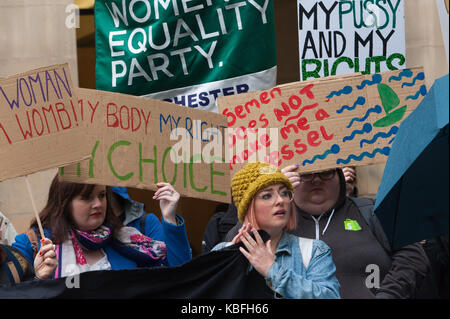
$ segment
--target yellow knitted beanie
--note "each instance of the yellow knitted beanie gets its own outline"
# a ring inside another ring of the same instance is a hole
[[[234,203],[238,210],[238,219],[243,222],[249,206],[255,194],[260,190],[273,184],[282,183],[286,185],[289,190],[293,191],[292,185],[287,177],[278,169],[274,166],[267,163],[257,162],[255,163],[248,163],[246,166],[236,173],[232,179],[232,194]]]

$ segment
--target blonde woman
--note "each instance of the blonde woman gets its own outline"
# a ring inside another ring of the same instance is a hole
[[[322,241],[302,238],[287,233],[286,230],[295,228],[297,223],[292,204],[292,186],[288,178],[278,169],[265,163],[256,162],[248,164],[233,177],[232,184],[232,193],[234,202],[238,210],[238,218],[244,224],[232,241],[231,244],[242,242],[246,248],[240,247],[240,251],[247,258],[254,269],[265,278],[266,283],[272,290],[275,297],[294,298],[340,298],[339,291],[340,287],[335,275],[335,266],[332,260],[330,248]],[[256,230],[265,230],[271,237],[265,244]],[[213,250],[220,249],[231,243],[219,243]]]

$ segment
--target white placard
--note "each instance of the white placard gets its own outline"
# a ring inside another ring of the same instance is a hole
[[[404,0],[370,1],[348,0],[342,1],[297,0],[299,36],[300,80],[305,80],[332,75],[338,75],[359,72],[366,74],[406,68],[405,51]]]

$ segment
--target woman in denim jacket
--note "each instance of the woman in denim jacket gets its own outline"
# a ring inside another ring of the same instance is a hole
[[[248,164],[233,177],[232,184],[233,201],[238,209],[238,217],[244,224],[232,241],[231,244],[242,242],[246,248],[240,247],[240,251],[249,261],[254,269],[265,278],[267,285],[273,290],[275,297],[292,298],[340,298],[339,291],[340,286],[335,275],[336,268],[332,260],[330,248],[323,241],[317,240],[305,240],[284,231],[296,227],[296,215],[291,204],[292,198],[292,186],[288,178],[278,169],[265,163],[256,162]],[[270,240],[264,243],[257,231],[259,229],[266,231],[270,236]],[[220,243],[213,250],[222,248],[230,243]],[[254,233],[254,239],[250,234]]]

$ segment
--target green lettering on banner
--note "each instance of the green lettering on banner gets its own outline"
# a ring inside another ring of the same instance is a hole
[[[210,169],[211,189],[211,193],[223,196],[226,196],[227,194],[228,193],[217,190],[214,189],[214,177],[215,175],[219,176],[223,176],[226,174],[223,172],[215,171],[213,167],[214,163],[216,160],[220,160],[223,163],[225,163],[225,158],[223,158],[212,156],[211,158]]]
[[[89,176],[90,178],[94,178],[94,160],[97,148],[98,148],[99,142],[100,141],[96,141],[95,145],[91,153],[91,159],[89,161]]]
[[[142,163],[153,163],[154,167],[154,180],[155,184],[158,183],[157,164],[157,145],[153,146],[154,155],[154,159],[144,159],[142,156],[142,143],[139,143],[139,179],[142,183],[143,179],[143,170]]]
[[[195,172],[196,165],[195,161],[204,161],[202,154],[194,154],[190,159],[189,163],[183,162],[183,178],[184,188],[188,188],[188,178],[189,180],[189,187],[196,192],[201,193],[205,193],[208,189],[208,185],[200,186],[196,185]],[[117,171],[118,163],[114,163],[113,155],[121,147],[128,147],[132,145],[131,141],[121,140],[113,143],[107,150],[106,159],[109,170],[115,178],[121,181],[129,181],[135,175],[133,171],[123,174]],[[173,148],[170,146],[165,148],[162,156],[161,171],[163,181],[175,185],[178,178],[178,163],[172,161],[169,155],[171,151],[174,152]],[[152,146],[154,158],[143,158],[142,143],[138,143],[139,151],[139,159],[138,163],[139,169],[139,181],[144,182],[144,164],[150,163],[153,164],[154,184],[158,183],[158,149],[157,145]],[[225,172],[215,170],[214,165],[216,161],[220,161],[221,163],[225,163],[225,158],[221,157],[212,156],[209,164],[210,182],[210,186],[211,194],[225,197],[229,194],[225,191],[215,189],[214,176],[225,177]],[[77,177],[82,177],[83,170],[89,170],[89,178],[95,178],[95,156],[101,141],[96,141],[91,154],[88,167],[84,167],[79,163],[75,164],[75,173]],[[167,175],[167,169],[170,165],[166,161],[173,163],[174,169],[171,181]],[[65,168],[60,166],[59,174],[63,176],[65,172]],[[119,157],[117,161],[121,160],[124,157]],[[129,161],[134,162],[132,157]]]
[[[129,180],[134,174],[135,173],[131,172],[125,175],[119,175],[115,169],[112,163],[112,155],[116,148],[120,146],[128,146],[132,143],[131,142],[122,140],[115,143],[111,146],[108,152],[107,158],[108,160],[108,164],[111,171],[115,177],[123,181]]]
[[[350,69],[354,67],[354,64],[351,58],[347,57],[340,57],[334,62],[331,71],[331,75],[336,75],[337,67],[342,63],[347,63]]]
[[[167,154],[169,154],[170,151],[173,151],[172,147],[168,147],[164,152],[162,160],[162,173],[164,182],[168,182],[168,180],[165,173],[165,166]],[[178,165],[176,161],[175,160],[174,167],[174,175],[170,184],[173,185],[175,184],[177,177],[177,171]],[[176,157],[176,154],[175,155]]]
[[[195,155],[191,156],[189,166],[189,172],[190,184],[193,189],[198,192],[205,192],[207,188],[207,186],[206,186],[202,188],[197,188],[195,184],[194,183],[194,173],[193,168],[194,162],[198,160],[203,161],[203,158],[201,154],[193,154]]]
[[[163,181],[171,184],[184,196],[225,202],[229,202],[229,194],[223,192],[229,182],[229,175],[224,162],[210,166],[210,160],[206,161],[205,157],[215,156],[222,157],[223,150],[215,144],[222,146],[222,139],[218,140],[221,134],[216,127],[224,128],[226,124],[225,118],[217,114],[182,108],[173,104],[156,100],[96,90],[77,88],[78,104],[71,106],[75,113],[77,105],[80,111],[79,118],[83,120],[86,127],[85,136],[90,152],[82,162],[67,165],[61,169],[62,180],[70,182],[131,187],[152,190],[157,190],[157,183]],[[182,148],[181,154],[177,151],[175,139],[176,135],[187,139],[188,148]],[[189,127],[188,119],[196,125],[187,132],[184,123]],[[199,120],[192,121],[191,117]],[[153,126],[155,130],[148,128]]]
[[[183,153],[183,159],[184,157],[183,165],[184,171],[183,169],[183,174],[184,188],[187,188],[187,178],[186,174],[187,170],[186,166],[187,160],[186,155],[187,154]]]
[[[99,143],[99,141],[96,141],[96,142],[93,149],[92,148],[91,157],[89,160],[89,178],[94,178],[94,162],[96,151],[98,147]],[[81,175],[81,163],[77,163],[77,176],[80,177]],[[60,177],[64,175],[64,167],[60,167],[59,170]]]
[[[328,70],[329,64],[328,59],[305,59],[301,61],[302,77],[303,81],[313,78],[321,78],[320,72],[324,72],[325,76],[332,75],[336,75],[340,74],[339,67],[346,64],[352,72],[360,72],[363,74],[381,73],[382,62],[386,61],[386,65],[389,70],[396,70],[405,65],[406,59],[404,55],[400,53],[394,53],[387,58],[383,56],[374,56],[365,58],[365,63],[364,70],[360,69],[360,58],[351,58],[347,56],[340,57],[331,64],[331,70]],[[398,61],[398,66],[394,65],[393,61]],[[312,65],[314,69],[307,70]]]
[[[186,171],[187,171],[186,166],[187,165],[185,161],[183,163],[183,184],[184,188],[187,188],[187,184]]]
[[[394,70],[399,69],[392,64],[392,63],[395,59],[399,60],[398,65],[401,66],[405,66],[406,59],[404,55],[400,53],[394,53],[387,58],[387,62],[386,63],[389,69],[390,70]]]
[[[312,77],[313,78],[320,78],[320,74],[319,73],[321,69],[322,64],[320,60],[316,59],[303,59],[301,64],[302,66],[302,73],[303,77],[302,80],[306,80]],[[314,70],[310,71],[306,71],[307,65],[311,65],[309,64],[314,64],[315,66]]]

